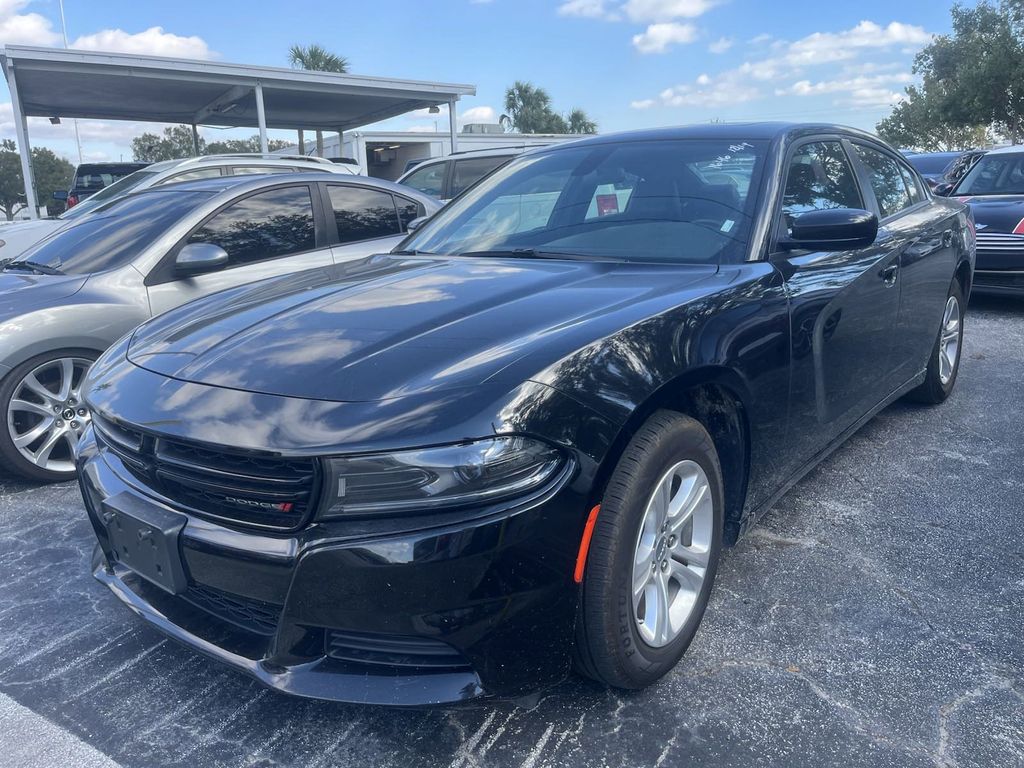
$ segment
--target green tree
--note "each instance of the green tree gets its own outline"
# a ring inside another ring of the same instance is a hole
[[[915,59],[915,72],[922,76],[929,100],[934,100],[936,117],[945,125],[963,128],[981,125],[993,128],[1015,144],[1024,139],[1024,0],[981,0],[973,7],[954,5],[951,11],[953,34],[937,36]]]
[[[261,149],[259,135],[254,135],[246,139],[228,139],[206,143],[204,154],[210,155],[217,154],[261,153]],[[268,139],[268,151],[273,152],[289,146],[289,142],[278,139]]]
[[[134,160],[141,162],[155,162],[190,157],[194,153],[192,129],[188,125],[166,126],[162,136],[148,132],[132,139],[131,144]],[[205,141],[200,135],[199,140],[199,153],[203,155],[206,145]]]
[[[32,150],[33,174],[35,178],[37,201],[38,205],[46,205],[52,207],[54,203],[52,196],[55,191],[68,189],[74,175],[74,166],[45,147],[37,147]],[[18,151],[15,142],[6,138],[0,144],[0,210],[8,221],[12,221],[16,214],[26,207],[24,191],[24,180]]]
[[[289,62],[293,68],[316,71],[339,73],[345,73],[349,71],[349,62],[347,58],[333,53],[318,44],[312,44],[307,46],[293,45],[289,50],[288,56]],[[323,132],[319,128],[316,132],[316,150],[318,156],[324,157]],[[303,144],[301,130],[299,137],[300,148]],[[343,149],[339,147],[339,155]]]
[[[499,119],[506,130],[522,133],[596,133],[597,126],[582,109],[574,109],[567,118],[554,111],[550,96],[545,89],[523,81],[516,81],[506,92],[504,105],[505,113]]]
[[[579,108],[576,108],[571,111],[566,119],[568,124],[568,132],[575,134],[593,134],[597,132],[597,123],[591,120],[585,111]]]
[[[909,86],[906,90],[906,99],[894,106],[892,113],[877,124],[876,131],[882,139],[897,147],[927,151],[952,151],[981,146],[988,140],[986,128],[982,125],[959,125],[948,121],[943,112],[943,99],[936,94],[941,93],[941,84],[933,83],[925,87]]]

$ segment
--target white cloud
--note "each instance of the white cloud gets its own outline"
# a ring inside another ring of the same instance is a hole
[[[773,39],[773,35],[766,33],[761,33],[750,39],[748,42],[753,45],[761,45],[770,41]]]
[[[871,89],[877,92],[879,86],[911,83],[914,78],[909,72],[889,75],[862,76],[845,79],[812,82],[808,80],[801,80],[786,88],[776,89],[775,94],[781,96],[785,95],[806,96],[839,93],[863,93]],[[881,89],[887,93],[892,92],[887,89]]]
[[[657,22],[668,21],[679,18],[694,18],[699,17],[718,4],[718,0],[627,0],[623,8],[627,16],[634,22]]]
[[[132,34],[120,29],[105,29],[93,34],[79,37],[70,46],[80,49],[172,57],[179,58],[204,59],[214,58],[215,54],[200,36],[181,36],[167,32],[160,26],[155,26],[141,32]]]
[[[867,52],[876,57],[880,51],[903,47],[908,44],[924,45],[932,36],[920,27],[894,22],[884,26],[865,20],[853,28],[838,32],[817,32],[793,42],[771,40],[770,55],[750,59],[738,66],[713,74],[702,74],[695,79],[663,90],[656,99],[639,99],[632,102],[633,108],[644,109],[652,107],[652,102],[666,106],[700,106],[722,108],[755,100],[773,93],[780,96],[817,96],[832,94],[840,97],[833,103],[856,107],[876,107],[894,103],[903,98],[894,85],[904,85],[914,80],[907,72],[893,72],[891,63],[885,61],[857,62],[857,57]],[[779,88],[777,82],[790,78],[792,85]],[[769,84],[776,86],[770,90],[763,90]],[[807,70],[813,71],[817,76],[812,78]],[[907,67],[906,61],[896,67]],[[761,41],[766,43],[771,39],[766,37]]]
[[[37,13],[30,13],[24,14],[18,13],[28,5],[28,0],[0,0],[0,45],[7,44],[16,44],[50,46],[58,44],[61,38],[59,34],[53,30],[51,22],[45,17]]]
[[[714,54],[723,54],[733,47],[735,41],[731,38],[726,37],[722,37],[709,44],[708,51]]]
[[[488,106],[477,106],[466,110],[460,115],[460,120],[465,123],[495,123],[499,120],[495,108]]]
[[[791,44],[788,50],[788,57],[792,62],[809,63],[819,63],[854,58],[863,49],[903,46],[922,46],[928,43],[932,36],[921,27],[897,22],[892,22],[884,27],[872,21],[861,21],[856,27],[837,33],[814,33]]]
[[[644,32],[633,36],[632,41],[635,48],[641,53],[647,54],[658,53],[664,53],[673,45],[692,43],[697,37],[697,28],[691,24],[684,24],[673,22],[650,24]]]
[[[566,0],[557,9],[558,15],[600,19],[611,21],[616,21],[621,18],[618,13],[609,8],[607,0]]]

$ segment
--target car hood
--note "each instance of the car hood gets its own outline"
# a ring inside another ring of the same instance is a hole
[[[74,294],[81,289],[87,280],[87,276],[61,275],[41,275],[30,272],[14,271],[0,271],[0,317],[7,317],[41,305],[47,305]]]
[[[971,207],[977,227],[979,232],[1000,233],[1012,233],[1024,220],[1024,195],[1019,196],[956,196],[957,200],[967,203]]]
[[[482,384],[522,358],[534,353],[540,366],[557,352],[553,340],[570,336],[573,350],[581,337],[599,338],[679,301],[679,291],[716,273],[717,267],[637,266],[616,263],[477,258],[428,259],[384,256],[264,282],[192,304],[143,325],[133,339],[127,355],[135,365],[183,381],[282,396],[331,401],[370,401]]]

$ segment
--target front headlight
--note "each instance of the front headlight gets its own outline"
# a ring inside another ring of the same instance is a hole
[[[525,493],[543,485],[565,464],[564,456],[558,448],[534,439],[518,436],[506,436],[448,446],[328,459],[326,463],[325,496],[321,517],[357,514],[384,514],[415,511],[432,511],[438,508],[474,504],[484,504]]]

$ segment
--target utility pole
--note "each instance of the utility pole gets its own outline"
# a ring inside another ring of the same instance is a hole
[[[65,49],[68,49],[68,39],[67,34],[63,0],[59,0],[59,5],[61,20],[63,41]],[[83,161],[82,147],[80,137],[77,118],[73,120],[73,124],[77,148],[79,165],[81,165]]]

